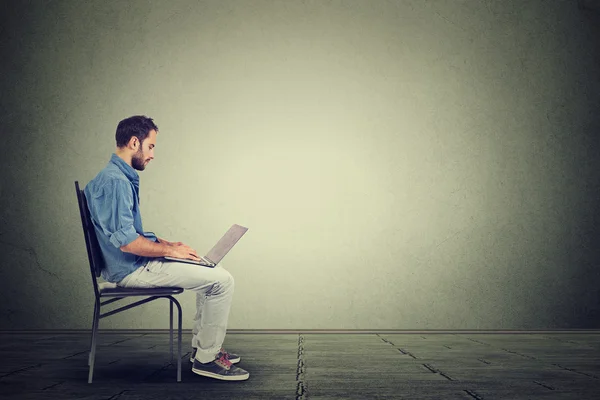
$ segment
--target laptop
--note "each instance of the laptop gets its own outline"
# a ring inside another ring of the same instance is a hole
[[[200,257],[201,261],[166,256],[164,259],[172,261],[175,261],[193,264],[209,267],[215,267],[233,247],[246,232],[248,228],[235,224],[234,224],[204,257]]]

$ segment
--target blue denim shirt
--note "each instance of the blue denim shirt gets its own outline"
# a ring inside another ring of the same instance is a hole
[[[99,172],[97,176],[87,184],[84,190],[90,214],[104,259],[105,265],[101,272],[102,277],[108,282],[118,282],[141,266],[148,262],[149,258],[121,251],[120,247],[129,244],[140,235],[144,236],[150,240],[157,241],[156,236],[151,232],[143,232],[142,221],[139,205],[139,176],[136,171],[116,154],[113,154],[107,166]]]

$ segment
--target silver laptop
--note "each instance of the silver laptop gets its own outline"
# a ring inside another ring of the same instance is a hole
[[[167,260],[189,263],[209,267],[215,267],[233,247],[246,232],[248,228],[235,224],[234,224],[204,257],[200,257],[201,261],[198,261],[167,256],[163,258]]]

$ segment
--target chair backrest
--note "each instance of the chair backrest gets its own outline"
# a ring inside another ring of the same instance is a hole
[[[75,181],[75,185],[79,206],[82,225],[86,246],[94,290],[97,297],[99,294],[98,285],[96,277],[100,277],[100,273],[104,266],[104,260],[97,238],[94,226],[90,216],[86,198],[84,192],[80,189],[78,181]]]

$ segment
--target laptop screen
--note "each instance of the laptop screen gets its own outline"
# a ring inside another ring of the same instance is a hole
[[[218,264],[221,260],[231,249],[239,240],[246,232],[248,228],[235,224],[234,224],[207,254],[205,258],[214,264]]]

